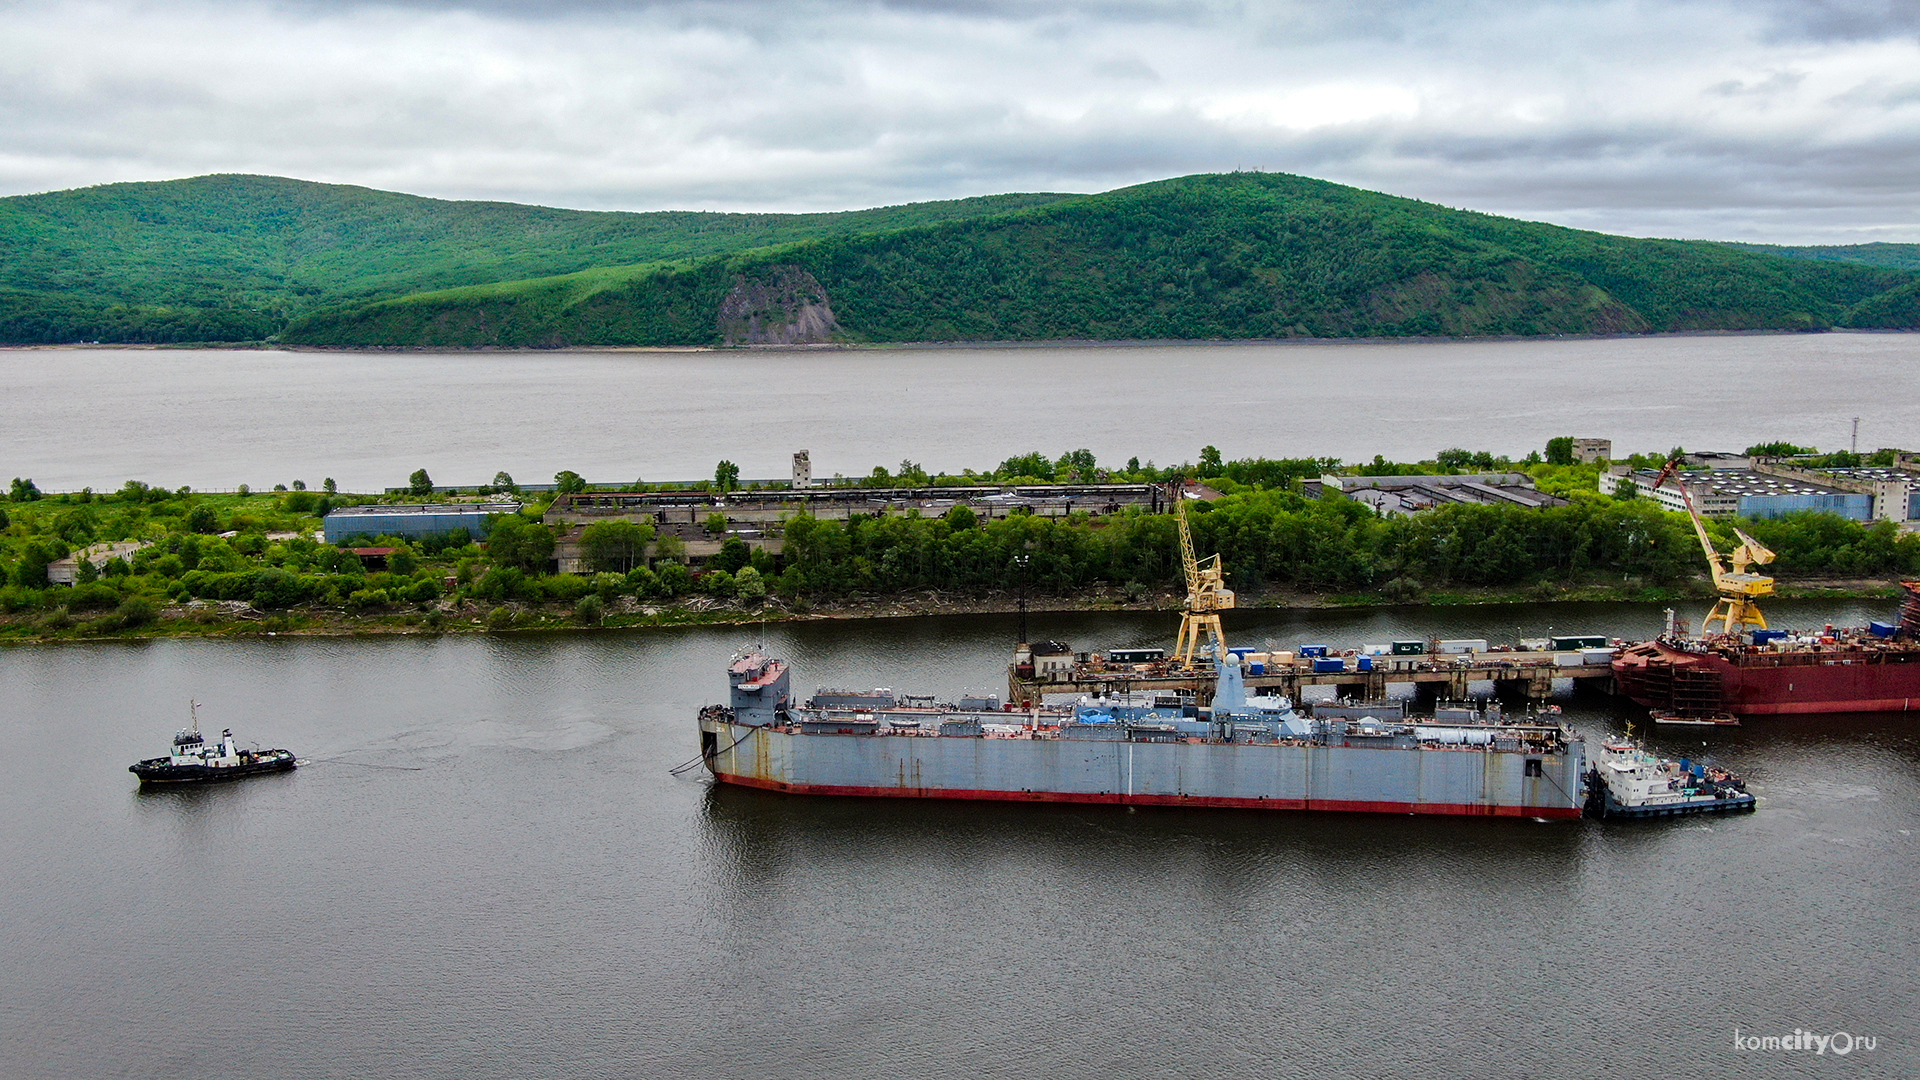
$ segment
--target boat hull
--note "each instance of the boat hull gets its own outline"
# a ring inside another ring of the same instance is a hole
[[[129,771],[135,774],[143,785],[189,784],[225,782],[254,776],[291,771],[297,767],[298,761],[291,753],[281,752],[270,759],[223,767],[199,766],[176,766],[168,764],[165,759],[141,762],[129,767]]]
[[[1606,818],[1647,818],[1753,812],[1757,806],[1757,800],[1751,795],[1744,795],[1738,798],[1731,798],[1630,806],[1624,805],[1609,797],[1598,798],[1593,805],[1595,816]]]
[[[719,782],[796,794],[882,797],[1509,817],[1576,818],[1583,812],[1586,763],[1580,743],[1559,754],[1474,748],[1362,747],[1340,745],[875,735],[810,733],[702,719],[707,765]]]
[[[1696,653],[1673,648],[1661,642],[1649,642],[1623,651],[1612,664],[1617,688],[1636,703],[1653,710],[1687,710],[1693,703],[1676,696],[1675,688],[1692,676],[1698,685],[1716,686],[1720,708],[1740,716],[1788,715],[1867,712],[1909,712],[1920,704],[1920,654],[1909,652],[1758,653],[1735,663],[1716,653]]]

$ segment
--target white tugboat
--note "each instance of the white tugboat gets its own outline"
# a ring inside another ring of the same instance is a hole
[[[1756,798],[1745,790],[1742,780],[1725,770],[1685,760],[1675,761],[1655,757],[1628,739],[1610,739],[1604,742],[1589,777],[1588,811],[1598,817],[1650,817],[1713,813],[1751,812],[1756,806]]]
[[[292,751],[284,749],[245,749],[237,747],[231,729],[224,729],[218,742],[208,743],[200,732],[197,720],[197,702],[190,702],[191,726],[176,733],[169,756],[142,760],[128,768],[144,784],[181,783],[238,779],[259,774],[289,771],[297,767],[298,760]]]

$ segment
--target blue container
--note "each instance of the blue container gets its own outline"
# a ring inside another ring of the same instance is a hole
[[[1896,625],[1878,621],[1870,621],[1868,627],[1871,633],[1879,637],[1890,638],[1894,636],[1898,629]]]
[[[1263,662],[1249,662],[1248,667],[1249,673],[1256,676],[1264,675],[1266,666]]]
[[[1226,651],[1243,659],[1251,653],[1261,651],[1258,647],[1245,646],[1241,647],[1230,647]]]
[[[1328,645],[1301,645],[1297,651],[1299,656],[1303,658],[1326,657],[1328,650]]]
[[[1762,645],[1786,638],[1790,635],[1786,631],[1778,630],[1757,629],[1752,632],[1752,639],[1755,645]]]
[[[1313,671],[1317,673],[1341,672],[1347,669],[1343,658],[1334,657],[1330,658],[1322,656],[1314,658]]]
[[[1365,672],[1369,672],[1373,670],[1373,656],[1364,656],[1357,657],[1357,670]]]

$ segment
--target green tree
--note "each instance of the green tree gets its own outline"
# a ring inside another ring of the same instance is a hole
[[[605,610],[605,602],[597,594],[589,594],[581,598],[574,611],[574,616],[579,622],[589,625],[598,624],[604,618]]]
[[[1012,479],[1026,477],[1044,481],[1052,481],[1055,475],[1053,461],[1044,454],[1035,451],[1004,460],[994,472],[997,477],[1003,479]]]
[[[1818,451],[1812,447],[1803,447],[1784,441],[1774,441],[1750,446],[1743,451],[1746,456],[1784,457],[1813,454]]]
[[[308,489],[303,479],[295,479],[292,483],[292,490],[299,492],[303,492]]]
[[[1204,446],[1201,452],[1197,470],[1200,478],[1219,477],[1223,472],[1223,465],[1221,453],[1215,446]]]
[[[590,524],[583,530],[580,541],[583,554],[594,570],[624,574],[643,563],[646,548],[653,538],[655,529],[652,524],[620,520],[609,520]]]
[[[409,493],[416,497],[425,497],[432,494],[434,485],[427,471],[423,468],[414,471],[409,478]]]
[[[1574,450],[1574,439],[1570,437],[1554,437],[1547,441],[1545,453],[1546,462],[1555,465],[1567,466],[1575,463]]]
[[[728,526],[728,519],[723,512],[715,511],[706,516],[704,523],[705,532],[717,536],[726,533]]]
[[[753,566],[745,566],[736,571],[733,578],[735,592],[741,600],[751,603],[757,603],[765,599],[768,590],[763,576]]]
[[[659,536],[654,545],[654,555],[657,562],[677,564],[684,564],[687,557],[686,543],[677,534],[667,533]]]
[[[497,471],[490,486],[495,492],[512,493],[518,493],[519,487],[511,475],[504,470]]]
[[[730,536],[722,543],[720,551],[710,558],[706,564],[708,568],[734,573],[751,562],[751,550],[738,536]]]
[[[1090,483],[1095,479],[1096,469],[1096,460],[1091,451],[1083,448],[1065,453],[1056,461],[1055,474],[1056,478],[1064,482]]]
[[[587,488],[587,482],[577,473],[570,470],[563,470],[554,476],[557,494],[575,494],[585,492]]]
[[[739,478],[739,469],[736,464],[728,460],[721,460],[716,467],[714,475],[715,488],[723,492],[729,491],[737,487]]]
[[[189,531],[200,534],[212,534],[219,531],[217,514],[212,507],[203,504],[194,507],[186,516],[185,524]]]
[[[12,479],[10,495],[11,500],[16,503],[36,501],[42,497],[41,493],[32,480],[17,477]]]
[[[334,478],[328,477],[323,480],[323,489],[326,494],[331,495],[337,493],[337,486]]]
[[[526,573],[537,574],[544,571],[553,554],[555,543],[553,533],[545,526],[516,514],[504,514],[494,519],[488,534],[488,554],[497,565],[516,568]]]

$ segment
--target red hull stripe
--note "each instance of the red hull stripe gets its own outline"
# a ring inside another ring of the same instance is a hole
[[[1307,800],[1141,794],[1009,791],[984,789],[922,789],[844,785],[793,784],[736,774],[715,774],[720,782],[796,794],[972,800],[1079,803],[1415,814],[1514,817],[1577,818],[1583,813],[1579,807],[1538,807],[1347,800]]]
[[[1911,710],[1914,698],[1896,697],[1896,698],[1825,701],[1773,702],[1755,704],[1750,702],[1729,702],[1729,708],[1738,714],[1751,715],[1904,712]]]

